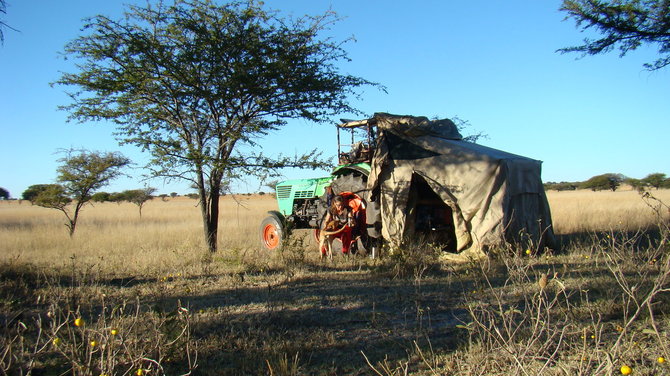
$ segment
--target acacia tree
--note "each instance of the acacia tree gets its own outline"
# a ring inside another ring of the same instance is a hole
[[[612,1],[594,0],[564,0],[560,9],[568,14],[566,18],[573,18],[582,31],[592,28],[604,36],[595,40],[587,38],[582,45],[558,49],[562,53],[577,52],[587,55],[594,55],[609,52],[618,47],[621,57],[628,52],[636,49],[644,44],[657,44],[661,56],[655,62],[645,64],[646,69],[655,70],[670,65],[670,2],[666,0],[616,0]]]
[[[626,178],[622,174],[609,173],[605,174],[599,175],[592,177],[586,181],[580,184],[580,188],[585,189],[590,189],[593,191],[606,190],[608,189],[614,192]]]
[[[361,86],[375,84],[358,77],[340,74],[335,64],[348,58],[340,42],[321,36],[336,19],[332,11],[316,17],[307,16],[296,19],[284,19],[253,1],[220,5],[208,0],[186,0],[167,6],[145,7],[129,6],[124,18],[116,21],[100,15],[89,19],[85,27],[86,34],[70,42],[65,48],[66,54],[76,58],[78,73],[64,73],[56,83],[76,87],[71,94],[72,104],[62,107],[70,112],[70,118],[81,121],[108,119],[119,125],[117,135],[122,142],[136,145],[153,155],[149,166],[152,176],[190,180],[197,189],[207,245],[212,252],[216,251],[221,183],[252,174],[267,174],[280,167],[322,167],[326,164],[315,151],[299,156],[270,158],[259,152],[240,152],[241,145],[254,147],[259,137],[279,128],[290,118],[304,118],[321,123],[342,112],[359,113],[349,105],[348,99]]]
[[[659,189],[663,184],[666,179],[666,174],[662,173],[653,173],[648,175],[644,178],[642,180],[643,183],[654,188]]]
[[[36,184],[28,187],[22,194],[22,199],[31,202],[33,205],[37,196],[51,184]]]
[[[153,195],[157,189],[152,187],[147,187],[142,189],[128,190],[120,193],[124,200],[134,204],[138,206],[139,210],[139,215],[141,219],[142,216],[142,211],[144,204],[148,201],[153,199]]]
[[[8,200],[10,198],[10,194],[8,190],[4,188],[0,187],[0,199]]]
[[[63,164],[58,167],[57,181],[61,184],[40,185],[32,186],[22,194],[24,198],[30,196],[33,204],[48,208],[57,209],[64,213],[67,219],[66,227],[68,228],[70,237],[73,236],[82,207],[91,201],[94,191],[106,185],[121,174],[121,169],[130,163],[129,159],[116,152],[104,153],[84,150],[80,151],[68,150],[63,158],[58,160]]]

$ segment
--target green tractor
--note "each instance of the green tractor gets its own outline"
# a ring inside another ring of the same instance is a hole
[[[294,229],[314,229],[315,238],[317,238],[331,199],[336,195],[359,198],[363,203],[361,220],[354,230],[354,249],[368,252],[373,258],[376,254],[381,235],[379,231],[381,223],[379,204],[370,200],[370,192],[366,188],[373,153],[376,147],[376,128],[370,120],[350,121],[342,119],[343,124],[337,125],[338,157],[340,161],[329,177],[289,180],[278,183],[275,191],[279,210],[268,212],[269,216],[262,221],[260,228],[260,240],[264,249],[273,250],[279,248],[286,236]],[[350,137],[343,143],[340,137],[341,133],[349,133]]]

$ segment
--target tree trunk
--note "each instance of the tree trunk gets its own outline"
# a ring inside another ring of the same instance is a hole
[[[213,253],[217,251],[218,224],[219,204],[219,195],[218,191],[212,191],[211,189],[209,195],[203,187],[199,187],[201,211],[205,238],[209,251]]]
[[[80,209],[79,202],[75,208],[73,216],[71,219],[68,217],[69,224],[65,226],[67,226],[69,230],[69,234],[70,238],[72,238],[74,234],[76,227],[79,211],[79,207]],[[67,212],[66,215],[67,217]]]
[[[218,188],[216,191],[212,190],[211,194],[210,192],[209,222],[207,226],[207,241],[209,249],[212,253],[217,251],[218,228],[219,206],[219,196]]]
[[[67,219],[68,223],[65,224],[68,229],[69,233],[69,237],[72,238],[75,231],[79,213],[82,205],[79,200],[74,209],[73,215],[71,217],[65,206],[57,208],[64,213]]]

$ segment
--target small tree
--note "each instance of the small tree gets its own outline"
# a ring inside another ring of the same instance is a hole
[[[178,193],[176,192],[171,192],[170,195],[171,198],[176,198],[178,195]]]
[[[22,194],[22,199],[30,202],[35,205],[35,200],[39,194],[41,192],[47,188],[50,184],[36,184],[28,187]]]
[[[642,181],[643,180],[633,178],[629,178],[623,181],[627,184],[629,185],[636,190],[640,192],[644,192],[646,184]]]
[[[659,189],[663,184],[666,179],[666,174],[662,173],[653,173],[648,175],[644,178],[642,180],[643,183],[656,189]]]
[[[117,203],[117,205],[119,205],[123,202],[126,201],[125,194],[122,192],[112,192],[114,193],[110,193],[108,201],[115,203]]]
[[[94,202],[105,202],[110,201],[110,193],[104,192],[97,192],[91,196],[91,201]]]
[[[585,189],[590,189],[593,191],[605,190],[609,189],[613,191],[617,191],[616,190],[624,179],[624,177],[619,174],[608,173],[604,174],[595,176],[580,184],[580,188]]]
[[[153,199],[153,195],[157,189],[152,187],[147,187],[143,189],[127,190],[121,193],[124,200],[134,204],[138,206],[139,210],[139,215],[141,219],[142,215],[142,208],[146,202]]]
[[[10,194],[8,190],[4,188],[0,187],[0,199],[7,200],[10,198]]]
[[[131,162],[119,153],[105,153],[83,150],[79,151],[67,150],[65,156],[58,160],[62,163],[58,170],[58,175],[57,179],[60,185],[48,185],[40,190],[31,202],[40,206],[59,210],[64,213],[67,219],[66,225],[72,238],[82,207],[91,200],[94,191],[106,185],[121,174],[121,169]],[[69,207],[73,201],[73,208]],[[26,191],[23,196],[26,197]]]
[[[278,180],[270,180],[264,184],[264,186],[271,189],[271,193],[275,193],[277,184],[281,182]]]

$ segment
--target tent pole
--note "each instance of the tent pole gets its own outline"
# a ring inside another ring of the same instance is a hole
[[[337,126],[337,137],[338,153],[337,152],[338,165],[340,162],[340,156],[341,152],[340,139],[340,128],[341,127]]]

